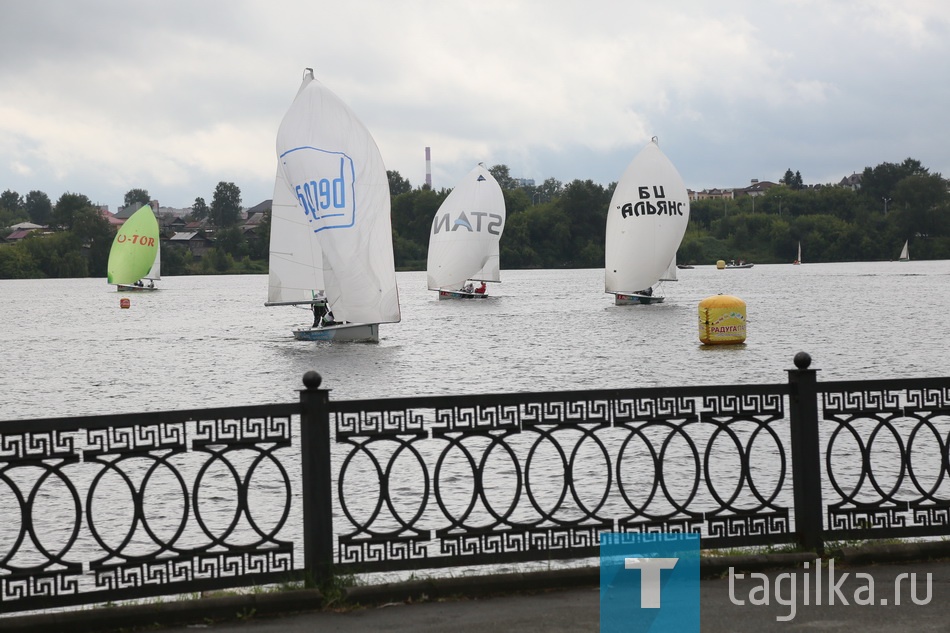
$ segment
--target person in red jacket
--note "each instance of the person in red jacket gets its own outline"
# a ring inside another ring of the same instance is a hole
[[[486,291],[486,285],[484,281],[483,281],[478,288],[477,288],[473,291],[477,294],[484,294]]]

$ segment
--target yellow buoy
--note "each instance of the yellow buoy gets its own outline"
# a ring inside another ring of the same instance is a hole
[[[724,260],[718,260],[716,265],[718,270],[719,269],[721,270],[724,269],[726,265]]]
[[[746,336],[746,303],[738,297],[721,294],[703,299],[699,305],[699,338],[702,343],[708,345],[744,343]]]

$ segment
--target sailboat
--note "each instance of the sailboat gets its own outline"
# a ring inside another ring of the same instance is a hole
[[[910,260],[909,255],[909,240],[904,244],[899,257],[899,261],[905,262]]]
[[[434,216],[429,241],[427,264],[427,289],[437,291],[439,299],[486,298],[485,282],[500,282],[500,268],[499,245],[506,218],[505,200],[500,185],[483,164],[479,163],[457,185],[446,198]],[[481,282],[481,286],[475,289],[471,281]]]
[[[111,248],[107,266],[107,282],[116,285],[118,291],[151,291],[158,290],[153,283],[161,279],[161,258],[159,225],[150,205],[143,205],[124,222],[117,232]],[[148,281],[147,286],[142,280]]]
[[[798,246],[798,252],[797,257],[793,263],[793,264],[798,265],[800,265],[802,261],[801,248],[801,244],[799,241]]]
[[[605,245],[605,292],[615,294],[615,305],[661,303],[665,298],[655,293],[657,284],[675,274],[676,253],[685,233],[690,211],[688,192],[677,170],[659,148],[656,137],[637,155],[626,169],[616,187],[608,210]]]
[[[345,103],[314,78],[313,69],[306,69],[297,94],[279,127],[276,144],[278,163],[272,207],[267,305],[315,305],[313,326],[292,330],[296,340],[378,342],[380,323],[397,323],[401,319],[394,263],[388,178],[378,147],[367,129]]]

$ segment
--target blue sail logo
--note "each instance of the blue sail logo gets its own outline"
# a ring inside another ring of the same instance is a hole
[[[330,229],[351,228],[355,223],[355,168],[352,158],[340,152],[332,152],[310,147],[301,147],[286,151],[280,158],[289,183],[296,195],[299,203],[312,226],[314,232]]]

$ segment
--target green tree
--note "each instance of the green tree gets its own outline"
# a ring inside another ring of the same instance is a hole
[[[191,216],[193,220],[198,221],[204,220],[210,218],[210,211],[205,201],[202,197],[197,197],[193,203]]]
[[[165,276],[172,276],[188,274],[193,263],[193,257],[189,249],[179,246],[175,246],[168,248],[163,248],[161,253],[162,257],[162,274]]]
[[[78,210],[74,213],[72,232],[79,241],[88,259],[88,271],[91,276],[106,276],[109,255],[115,232],[109,223],[96,208],[90,206]]]
[[[266,262],[269,260],[269,246],[271,227],[271,212],[266,212],[253,234],[247,237],[247,254],[253,260],[258,260]]]
[[[79,211],[91,207],[95,208],[87,196],[80,194],[76,194],[67,192],[63,194],[57,202],[53,211],[53,221],[56,226],[68,230],[72,229],[75,215]]]
[[[22,208],[18,209],[13,209],[6,207],[0,206],[0,228],[9,227],[13,225],[24,221],[28,219]]]
[[[28,193],[25,199],[25,208],[31,222],[45,226],[52,220],[52,204],[46,193],[37,190],[33,190]]]
[[[421,246],[423,251],[427,250],[429,237],[434,217],[441,204],[448,195],[448,191],[444,189],[439,193],[429,189],[420,188],[402,194],[394,198],[392,204],[392,221],[394,234]],[[405,257],[410,257],[402,248],[397,247],[397,259],[402,260],[398,265],[407,266]]]
[[[917,159],[907,158],[900,164],[884,162],[873,168],[867,166],[862,173],[861,186],[860,192],[875,205],[879,205],[883,214],[884,199],[893,199],[894,190],[900,181],[910,176],[927,176],[929,172]]]
[[[151,203],[151,197],[147,190],[139,188],[128,190],[124,197],[124,207],[133,207],[135,210]]]
[[[510,175],[510,171],[507,165],[499,164],[489,168],[488,170],[499,184],[502,189],[513,189],[518,187],[517,181]]]
[[[534,193],[538,194],[537,202],[541,203],[553,201],[561,195],[563,190],[563,182],[553,178],[547,178],[541,185],[537,186]],[[534,198],[532,196],[532,202],[535,202]]]
[[[390,195],[394,197],[412,190],[409,180],[402,177],[398,171],[393,171],[387,170],[387,175],[389,183]]]
[[[247,246],[247,241],[245,240],[241,230],[238,226],[234,225],[219,229],[215,231],[215,247],[234,258],[240,259],[246,256],[248,251]]]
[[[0,211],[4,210],[17,217],[23,209],[24,203],[23,199],[17,192],[7,189],[0,196]]]
[[[29,235],[19,244],[9,247],[0,248],[0,279],[22,279],[41,278],[45,276],[23,244],[27,241],[36,238]]]
[[[906,177],[898,182],[893,191],[895,212],[891,220],[898,223],[903,233],[908,236],[915,235],[934,236],[946,234],[946,221],[948,198],[947,186],[940,174],[926,175],[919,174]]]
[[[218,182],[209,210],[211,222],[217,229],[236,225],[240,219],[241,205],[242,201],[240,189],[233,182]]]
[[[234,265],[233,257],[220,248],[214,247],[209,250],[207,254],[202,257],[201,264],[201,272],[205,274],[223,274],[233,269]]]
[[[794,173],[790,168],[786,170],[786,171],[783,177],[779,180],[779,184],[783,184],[790,187],[794,181]]]

